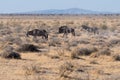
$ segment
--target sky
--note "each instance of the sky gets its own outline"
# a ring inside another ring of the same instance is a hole
[[[21,12],[36,11],[40,10],[53,9],[61,9],[76,8],[91,10],[96,11],[115,12],[119,12],[120,14],[120,0],[0,0],[0,13],[12,13]]]

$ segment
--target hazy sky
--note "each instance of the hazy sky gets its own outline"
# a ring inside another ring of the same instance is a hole
[[[39,10],[50,9],[61,9],[74,8],[89,9],[87,10],[102,11],[116,12],[120,12],[120,0],[0,0],[0,13],[5,13],[20,12],[35,11]]]

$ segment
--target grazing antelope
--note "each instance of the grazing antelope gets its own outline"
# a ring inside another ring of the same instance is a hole
[[[27,32],[26,36],[29,37],[29,35],[33,36],[35,38],[38,36],[42,36],[42,38],[46,38],[44,39],[48,40],[48,35],[47,31],[43,29],[44,30],[34,29],[32,30]]]
[[[61,26],[59,29],[59,33],[64,33],[63,36],[67,35],[66,36],[69,34],[67,33],[71,33],[74,37],[75,35],[75,30],[73,28],[69,28],[66,26]]]

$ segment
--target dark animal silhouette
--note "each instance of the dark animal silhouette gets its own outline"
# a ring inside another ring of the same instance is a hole
[[[74,37],[75,35],[75,30],[72,28],[70,28],[66,26],[61,26],[59,29],[59,33],[64,33],[63,36],[66,35],[67,37],[68,33],[71,33]]]
[[[81,26],[82,30],[87,30],[85,31],[91,32],[95,34],[99,34],[98,28],[96,27],[89,27],[85,25],[83,25]]]
[[[28,31],[26,35],[28,38],[30,34],[32,36],[35,38],[38,36],[42,36],[42,38],[48,39],[48,35],[47,31],[43,29],[44,30],[35,29],[34,30]]]

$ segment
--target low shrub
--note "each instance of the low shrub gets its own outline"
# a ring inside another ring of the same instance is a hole
[[[72,74],[70,73],[74,71],[73,68],[74,68],[73,64],[69,62],[65,62],[64,64],[60,66],[59,71],[60,77],[67,78],[68,78],[69,74]]]
[[[54,38],[49,41],[49,46],[60,46],[61,44],[61,40],[57,38]]]
[[[111,55],[111,50],[108,48],[100,50],[99,50],[97,54],[100,55],[107,55],[107,56]]]
[[[21,55],[19,53],[15,52],[11,52],[3,51],[1,54],[2,59],[3,58],[10,59],[21,59]]]
[[[41,51],[37,48],[39,47],[32,44],[24,44],[22,45],[16,50],[22,52],[28,52],[26,51],[31,52],[37,52]]]
[[[38,73],[39,73],[39,67],[34,65],[29,65],[31,66],[23,66],[24,72],[25,70],[25,75],[32,75]]]
[[[110,56],[111,54],[111,50],[109,48],[105,48],[103,49],[99,49],[99,51],[92,54],[91,53],[91,57],[95,57],[94,58],[98,57],[102,55]]]
[[[80,55],[87,55],[88,56],[94,52],[98,51],[97,50],[97,48],[93,47],[87,48],[89,47],[85,48],[77,48],[72,51],[72,56],[75,57],[79,56]]]
[[[118,54],[116,55],[114,55],[113,58],[115,61],[120,61],[120,55]]]
[[[112,39],[111,41],[110,39],[109,45],[112,46],[117,45],[118,44],[119,46],[120,42],[120,39]]]

